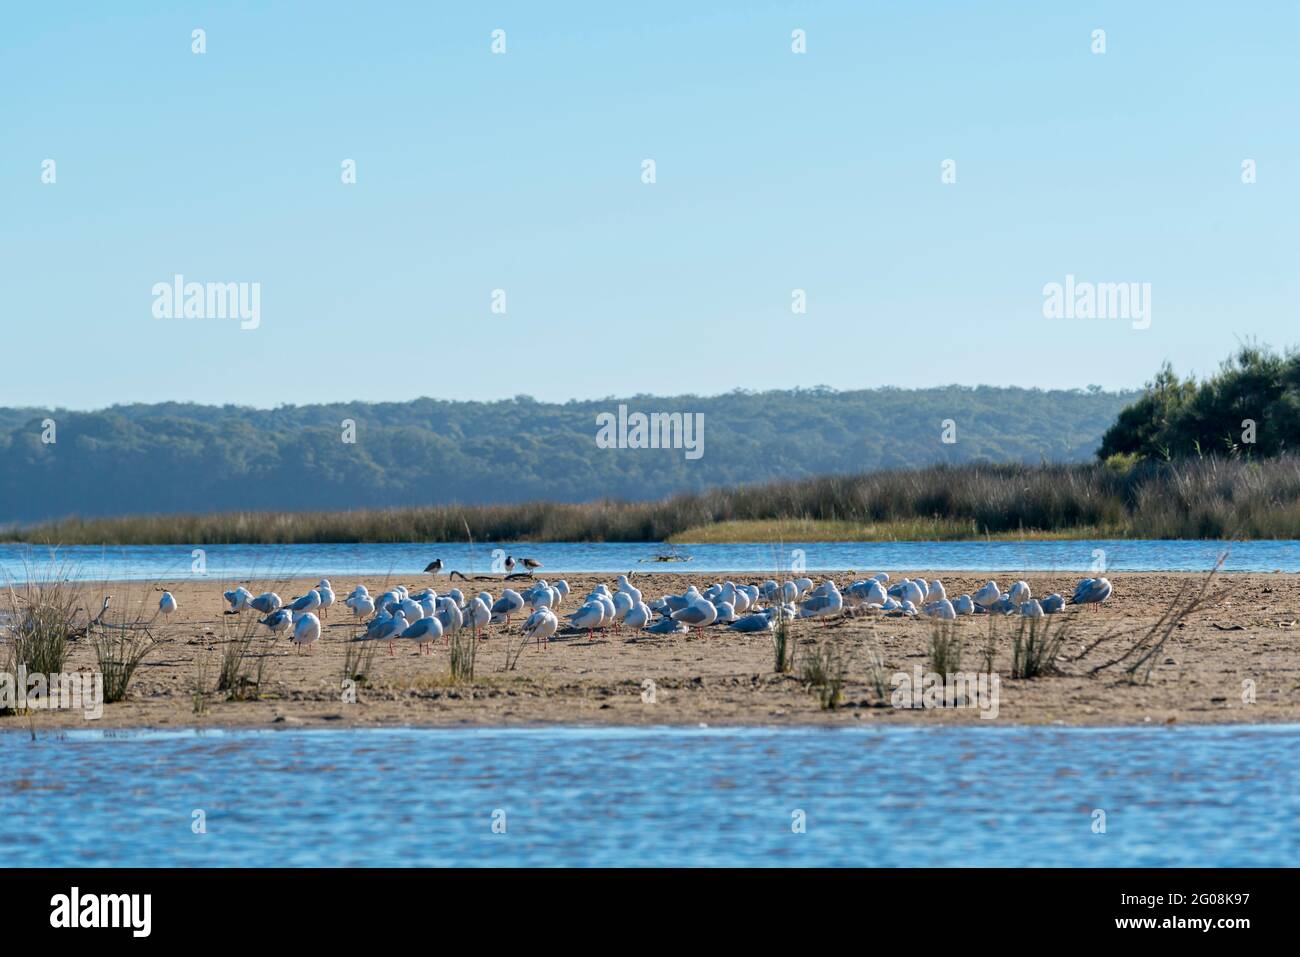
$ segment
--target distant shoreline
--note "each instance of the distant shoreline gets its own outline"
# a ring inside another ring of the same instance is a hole
[[[1089,538],[1300,540],[1300,456],[1287,455],[1262,460],[1206,458],[1167,462],[1012,465],[967,464],[811,478],[685,493],[657,501],[533,502],[493,505],[437,505],[406,508],[294,512],[256,511],[61,519],[32,525],[0,527],[0,542],[40,545],[299,544],[461,543],[470,541],[589,542],[889,541],[1034,540]]]

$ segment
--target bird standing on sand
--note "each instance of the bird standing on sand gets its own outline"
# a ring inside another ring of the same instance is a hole
[[[641,591],[631,584],[628,575],[619,575],[617,580],[616,591],[628,594],[632,599],[634,605],[641,603],[643,597]]]
[[[320,601],[319,605],[320,615],[322,618],[327,617],[329,607],[335,602],[335,594],[328,579],[322,579],[316,589],[318,593]]]
[[[259,620],[259,624],[265,625],[273,634],[277,634],[289,628],[293,622],[292,614],[286,609],[280,609]]]
[[[623,624],[635,631],[643,630],[653,618],[653,614],[648,606],[643,602],[639,602],[624,617]]]
[[[843,602],[842,595],[833,581],[826,583],[829,587],[811,596],[800,605],[799,618],[821,617],[826,618],[841,613]]]
[[[632,595],[622,591],[616,591],[612,598],[615,611],[615,627],[619,628],[627,616],[636,606],[638,602],[634,601]]]
[[[237,588],[231,591],[223,592],[223,597],[231,607],[228,613],[238,614],[250,607],[249,603],[254,597],[249,591],[242,586],[238,586]]]
[[[295,620],[307,614],[312,613],[321,605],[321,596],[314,588],[302,596],[295,599],[287,606],[294,616]]]
[[[1068,603],[1077,605],[1084,604],[1092,604],[1099,605],[1110,597],[1112,590],[1111,584],[1105,577],[1095,579],[1089,578],[1083,579],[1078,585],[1074,594]]]
[[[594,640],[594,629],[600,627],[605,623],[606,615],[605,607],[600,601],[593,599],[588,601],[574,612],[567,616],[570,624],[573,628],[588,631],[590,640]]]
[[[304,644],[309,646],[321,636],[321,623],[318,617],[312,612],[304,612],[294,624],[292,638],[299,651]]]
[[[558,628],[558,618],[548,607],[544,606],[531,614],[525,623],[523,630],[526,637],[533,638],[540,646],[544,640],[549,644],[549,640],[555,633]]]
[[[543,567],[542,563],[532,558],[525,557],[519,560],[526,571],[530,573],[539,568]]]
[[[352,609],[352,613],[357,620],[364,619],[374,612],[375,608],[375,603],[373,598],[367,594],[361,595],[354,595],[346,600],[345,604]]]
[[[393,641],[404,633],[408,626],[407,620],[403,611],[399,607],[392,616],[379,629],[373,640],[386,641],[388,648],[388,652],[391,657],[394,653],[393,646]],[[369,631],[365,637],[370,637]]]
[[[490,609],[493,621],[500,621],[503,617],[508,628],[511,616],[520,612],[525,606],[525,602],[522,596],[514,590],[508,588],[503,590],[502,596],[493,603]]]
[[[439,573],[443,567],[443,563],[441,559],[436,559],[426,566],[423,571],[426,573],[430,573],[435,575]]]
[[[264,615],[268,615],[280,609],[283,605],[281,598],[275,592],[266,592],[250,600],[247,605]]]
[[[508,554],[505,559],[504,565],[506,573],[508,574],[512,573],[516,565],[515,559]]]
[[[159,610],[161,614],[168,617],[177,610],[177,602],[173,595],[168,591],[164,591],[159,602]]]
[[[424,617],[424,610],[421,604],[408,597],[403,597],[398,600],[396,604],[406,618],[408,622],[413,623],[420,620]]]
[[[482,638],[480,631],[490,622],[492,614],[489,606],[482,597],[476,597],[467,604],[464,617],[466,624],[470,625],[476,636]]]
[[[687,626],[706,627],[712,624],[717,620],[718,614],[717,607],[707,599],[697,593],[693,601],[682,609],[672,612],[669,617],[678,622]]]
[[[448,596],[438,599],[438,607],[437,616],[443,626],[444,639],[459,631],[464,622],[463,611],[454,599]]]
[[[429,644],[444,634],[442,624],[437,617],[424,617],[409,626],[398,636],[402,639],[415,642],[421,654],[427,653]]]

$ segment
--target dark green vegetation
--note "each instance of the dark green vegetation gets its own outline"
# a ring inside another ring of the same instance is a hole
[[[1093,456],[1104,430],[1138,393],[948,387],[923,390],[737,392],[715,397],[650,397],[547,404],[524,398],[488,403],[422,400],[393,404],[334,404],[265,410],[180,404],[130,405],[89,413],[0,408],[0,527],[66,516],[369,509],[446,504],[650,500],[709,488],[884,469],[908,469],[937,463],[1083,461]],[[688,461],[680,449],[609,450],[596,447],[597,414],[616,411],[621,401],[632,411],[704,413],[703,457]],[[42,419],[55,419],[56,443],[42,443]],[[956,443],[940,442],[944,419],[956,422]],[[342,442],[344,419],[356,422],[356,443]]]
[[[1300,450],[1300,350],[1279,354],[1264,346],[1244,345],[1215,374],[1202,381],[1177,376],[1167,363],[1136,402],[1124,409],[1106,433],[1097,455],[1103,459],[1113,456],[1160,459],[1173,459],[1213,455],[1233,457],[1267,457]]]
[[[269,411],[184,405],[127,406],[89,414],[0,410],[0,522],[9,540],[73,544],[461,541],[469,531],[477,540],[690,541],[846,540],[999,537],[1300,538],[1300,355],[1249,345],[1207,380],[1179,379],[1167,365],[1141,394],[980,388],[840,392],[816,390],[543,404],[523,397],[497,403],[452,403],[425,399],[403,404],[290,407]],[[693,460],[673,449],[603,449],[596,447],[597,414],[615,411],[621,401],[632,411],[704,413],[704,457]],[[57,421],[57,443],[41,443],[42,418]],[[356,443],[341,441],[344,419],[356,422]],[[956,443],[940,441],[946,419],[956,422]]]
[[[540,503],[470,507],[455,506],[326,513],[239,513],[64,521],[26,529],[20,537],[32,542],[138,544],[154,543],[464,541],[467,526],[479,541],[657,541],[724,522],[762,521],[763,530],[743,540],[762,541],[796,537],[783,523],[811,522],[796,530],[799,540],[817,540],[817,523],[857,523],[862,539],[1016,537],[1049,531],[1063,536],[1169,538],[1300,538],[1300,457],[1288,455],[1262,461],[1211,458],[1130,464],[991,465],[973,464],[828,477],[682,494],[656,502],[567,504]]]

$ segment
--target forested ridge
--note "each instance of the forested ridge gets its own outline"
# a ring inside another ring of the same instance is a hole
[[[1082,461],[1097,453],[1102,435],[1139,392],[951,386],[921,390],[883,389],[851,391],[812,389],[669,397],[643,396],[548,404],[523,396],[497,402],[463,402],[424,398],[404,403],[342,403],[266,409],[174,403],[120,405],[93,412],[0,408],[0,525],[59,517],[184,512],[374,508],[417,505],[649,499],[721,486],[944,463]],[[631,411],[704,413],[703,457],[689,461],[680,449],[598,449],[596,415],[617,411],[619,403]],[[355,442],[344,442],[344,420],[355,422]],[[952,421],[951,443],[942,442],[945,419]]]

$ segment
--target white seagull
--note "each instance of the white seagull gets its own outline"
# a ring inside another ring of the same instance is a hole
[[[375,608],[375,601],[367,594],[363,595],[355,595],[348,598],[344,604],[351,608],[353,616],[359,620],[366,618],[374,612]]]
[[[277,634],[289,628],[293,624],[292,614],[286,609],[280,609],[259,620],[259,624],[267,626],[273,634]]]
[[[442,623],[435,617],[425,617],[411,624],[400,634],[399,638],[414,641],[421,654],[427,653],[429,643],[443,636]]]
[[[316,588],[319,598],[319,609],[322,618],[327,617],[329,607],[335,602],[335,594],[328,579],[322,579]]]
[[[996,603],[1000,598],[1002,594],[997,584],[994,580],[990,580],[976,592],[973,598],[974,603],[986,609]]]
[[[292,640],[299,651],[304,644],[309,646],[321,636],[321,623],[318,617],[312,612],[303,612],[294,624],[293,629]]]
[[[491,620],[496,621],[505,620],[507,627],[510,623],[510,617],[522,611],[525,606],[524,598],[516,591],[508,588],[503,590],[501,598],[496,600],[491,606]]]
[[[1109,598],[1112,592],[1112,585],[1105,577],[1094,579],[1088,578],[1081,581],[1069,603],[1078,605],[1085,604],[1094,604],[1099,605]]]
[[[606,613],[605,605],[598,600],[593,599],[587,602],[576,611],[566,617],[573,628],[588,631],[590,640],[594,640],[594,629],[600,627],[605,623]]]
[[[476,597],[467,604],[465,616],[465,622],[470,625],[476,636],[481,638],[480,631],[491,621],[492,613],[488,604],[480,597]]]
[[[237,588],[231,591],[224,592],[223,596],[231,607],[230,613],[240,613],[250,607],[249,603],[254,597],[249,591],[242,586],[238,586]]]
[[[540,646],[544,640],[548,643],[557,630],[559,624],[557,616],[551,611],[549,607],[543,606],[529,616],[524,625],[523,630],[525,636],[534,639]]]
[[[305,614],[312,613],[321,605],[320,594],[313,588],[292,602],[288,607],[296,620]]]

